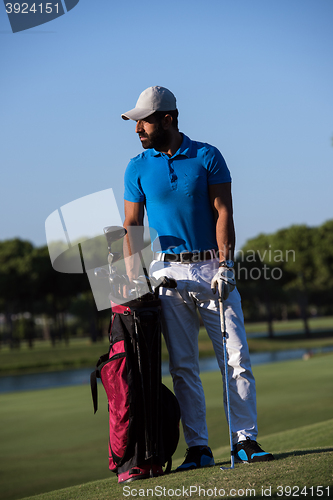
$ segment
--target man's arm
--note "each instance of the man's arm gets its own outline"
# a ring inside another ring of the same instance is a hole
[[[233,260],[234,256],[235,242],[235,232],[233,218],[233,211],[231,189],[231,183],[223,183],[219,184],[214,184],[209,186],[209,194],[212,207],[215,215],[216,227],[216,236],[219,252],[219,261],[221,262],[225,260]]]
[[[123,247],[126,269],[130,282],[138,276],[141,262],[140,259],[140,253],[143,248],[143,229],[144,207],[144,202],[132,202],[125,200],[124,204],[125,216],[124,226],[127,231],[124,241],[124,245]]]

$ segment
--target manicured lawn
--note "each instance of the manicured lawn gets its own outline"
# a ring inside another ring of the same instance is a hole
[[[1,478],[0,499],[11,500],[97,480],[109,478],[106,482],[76,489],[74,495],[66,490],[63,496],[46,495],[42,498],[84,498],[88,500],[116,499],[123,498],[113,474],[108,471],[108,418],[105,395],[101,387],[99,391],[99,411],[94,415],[88,386],[71,387],[0,395],[0,462]],[[173,475],[163,479],[168,484],[199,484],[202,478],[203,484],[240,485],[247,483],[267,484],[267,478],[277,484],[280,479],[305,482],[310,480],[332,481],[332,426],[333,404],[332,391],[333,369],[333,355],[316,356],[311,359],[257,366],[254,370],[257,385],[258,401],[259,442],[268,450],[278,454],[281,461],[276,461],[273,470],[270,464],[251,467],[238,465],[237,470],[222,473],[218,467],[205,471],[193,471],[183,476]],[[211,445],[217,461],[227,463],[229,459],[228,431],[222,406],[222,392],[221,375],[216,372],[202,374],[207,403],[207,418]],[[174,458],[176,464],[182,460],[186,447],[182,436]],[[170,386],[170,377],[164,380]],[[154,479],[153,484],[161,484]]]

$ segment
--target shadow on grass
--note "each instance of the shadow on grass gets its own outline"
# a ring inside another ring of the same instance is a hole
[[[289,457],[302,456],[314,454],[318,454],[328,452],[333,452],[333,448],[317,448],[319,449],[303,450],[296,450],[284,453],[274,453],[274,456],[276,460],[278,460],[285,459]],[[223,467],[230,465],[230,459],[228,460],[221,461],[214,464],[217,466],[225,466]],[[248,463],[236,463],[236,465],[245,465]]]
[[[328,452],[332,452],[333,448],[317,448],[319,449],[305,450],[295,450],[290,452],[274,454],[274,455],[277,460],[287,458],[293,456],[302,456],[312,454],[318,454]]]

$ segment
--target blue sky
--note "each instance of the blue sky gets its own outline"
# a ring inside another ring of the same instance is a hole
[[[135,123],[121,120],[120,114],[133,107],[141,91],[152,85],[166,86],[176,94],[180,115],[180,129],[193,139],[208,142],[219,147],[232,173],[235,220],[238,249],[249,238],[295,224],[318,225],[333,217],[332,187],[333,183],[333,57],[333,0],[170,0],[166,3],[153,1],[80,0],[77,6],[63,16],[39,27],[13,34],[3,4],[0,4],[0,23],[1,111],[0,115],[1,161],[0,204],[1,209],[0,240],[17,237],[29,240],[38,245],[45,245],[45,221],[49,215],[62,206],[87,195],[112,188],[123,218],[123,175],[129,159],[142,151],[134,131]]]

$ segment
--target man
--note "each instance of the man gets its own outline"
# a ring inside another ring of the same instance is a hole
[[[185,439],[188,446],[185,460],[178,470],[185,470],[214,465],[214,458],[209,447],[204,394],[199,373],[198,331],[199,327],[198,310],[212,341],[222,375],[224,363],[219,311],[216,288],[222,291],[225,303],[231,420],[234,453],[236,461],[251,462],[273,460],[274,456],[263,451],[256,442],[257,422],[255,381],[252,373],[239,293],[235,287],[233,260],[235,237],[233,220],[230,173],[221,154],[215,147],[191,140],[178,130],[178,113],[175,96],[167,89],[162,87],[151,87],[142,92],[134,109],[122,115],[123,119],[136,121],[136,132],[145,151],[130,161],[125,174],[125,229],[143,226],[144,208],[147,212],[149,225],[156,230],[160,247],[151,265],[150,272],[154,277],[168,276],[177,280],[177,289],[164,289],[161,293],[163,317],[163,333],[167,344],[175,393],[180,405]],[[127,269],[130,282],[138,271],[134,260],[128,259]],[[128,256],[133,255],[136,249],[128,242]]]

